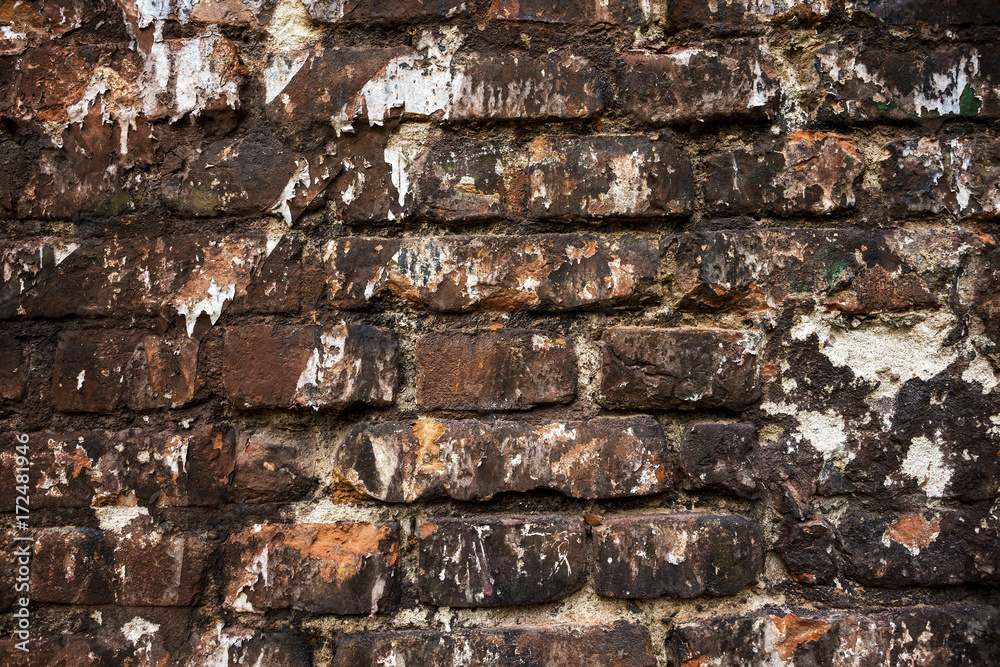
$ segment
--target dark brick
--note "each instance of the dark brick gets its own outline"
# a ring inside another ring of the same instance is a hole
[[[699,122],[735,121],[763,121],[773,118],[777,110],[781,91],[780,82],[769,49],[758,40],[737,40],[728,42],[709,42],[692,44],[665,54],[657,54],[641,51],[627,52],[621,64],[624,108],[642,122],[654,124],[677,124],[686,125]],[[712,81],[712,86],[706,86],[705,81]]]
[[[398,349],[395,335],[390,331],[369,326],[342,324],[338,326],[288,326],[284,325],[231,327],[226,330],[223,352],[222,381],[227,399],[239,408],[283,408],[304,407],[340,409],[359,404],[382,406],[390,405],[395,398]]]
[[[52,402],[57,410],[65,412],[112,412],[118,404],[125,385],[126,373],[136,345],[140,339],[140,332],[112,330],[85,330],[59,333],[52,384]]]
[[[758,497],[758,484],[753,463],[757,437],[754,425],[747,423],[724,424],[718,423],[704,423],[691,426],[684,432],[679,449],[679,465],[692,489],[717,489],[747,498]]]
[[[541,331],[497,329],[493,330],[457,330],[425,335],[417,342],[417,402],[424,409],[492,411],[497,410],[523,410],[539,405],[571,402],[575,396],[577,377],[576,358],[572,341],[551,336]]]
[[[668,647],[676,664],[754,667],[777,664],[793,666],[842,664],[846,656],[856,667],[902,667],[914,664],[980,665],[993,664],[999,659],[997,612],[993,607],[925,607],[866,612],[821,612],[805,609],[768,608],[754,615],[702,619],[680,625]]]
[[[127,380],[127,400],[132,410],[143,411],[161,408],[179,408],[193,401],[198,387],[198,358],[199,344],[197,340],[182,336],[167,338],[156,336],[145,336],[136,349],[131,362]]]
[[[510,491],[523,492],[546,488],[560,491],[570,497],[589,499],[638,496],[670,490],[674,477],[667,439],[658,423],[650,417],[598,418],[586,421],[554,422],[538,426],[519,422],[441,421],[426,417],[412,423],[400,422],[358,425],[348,433],[336,454],[335,472],[361,494],[389,502],[408,502],[431,498],[449,497],[459,500],[487,500],[497,494]]]
[[[229,553],[225,565],[224,604],[238,612],[264,612],[270,609],[298,609],[317,614],[359,615],[383,611],[397,599],[399,580],[399,548],[398,525],[394,523],[373,524],[361,523],[314,524],[303,523],[292,525],[269,524],[242,531],[231,536],[228,543]]]
[[[658,253],[652,243],[643,239],[608,239],[577,235],[544,235],[525,237],[438,237],[423,239],[339,239],[328,244],[324,252],[330,297],[336,307],[363,308],[369,301],[387,293],[421,307],[444,312],[479,310],[502,311],[524,310],[541,311],[563,311],[583,308],[625,306],[651,302],[659,293],[657,281]]]
[[[306,310],[314,310],[323,290],[324,277],[317,254],[304,246],[301,239],[284,234],[262,262],[245,289],[245,293],[235,299],[226,311],[234,314],[257,313],[296,313]]]
[[[830,585],[839,571],[837,552],[837,539],[835,529],[824,519],[814,519],[809,521],[797,522],[786,520],[777,549],[791,574],[800,583]]]
[[[194,604],[202,591],[202,573],[212,555],[211,547],[202,535],[163,531],[149,521],[134,520],[123,528],[115,531],[105,531],[105,539],[113,545],[114,559],[113,579],[117,604],[132,606],[184,606]],[[157,572],[155,578],[149,575]]]
[[[332,667],[353,667],[357,665],[391,664],[408,665],[431,664],[447,667],[484,667],[500,664],[516,667],[554,667],[558,665],[585,665],[589,667],[653,667],[656,663],[648,631],[640,625],[617,624],[613,626],[589,626],[575,627],[557,626],[504,628],[471,630],[456,628],[448,632],[418,631],[362,634],[338,634]]]
[[[754,402],[760,395],[757,358],[762,336],[754,332],[702,329],[609,328],[605,333],[599,401],[605,406],[641,409],[691,407],[716,407],[739,408]]]
[[[287,433],[271,430],[262,430],[241,434],[237,447],[235,466],[232,481],[233,490],[240,498],[268,502],[303,498],[315,484],[315,453],[307,434]]]
[[[5,332],[0,332],[0,400],[18,400],[23,396],[28,370],[23,346],[13,337]]]
[[[593,25],[605,23],[615,25],[641,25],[647,20],[642,3],[638,0],[584,0],[569,3],[556,0],[492,0],[489,12],[490,18],[503,20],[522,21],[577,25]]]
[[[605,518],[603,525],[594,528],[594,583],[597,594],[614,597],[633,598],[720,596],[732,595],[754,581],[763,571],[764,543],[759,526],[753,521],[734,515],[699,513],[668,514]]]
[[[829,14],[832,2],[828,0],[780,0],[776,2],[759,3],[752,0],[727,0],[721,3],[696,0],[650,0],[651,17],[673,31],[692,28],[705,27],[726,32],[751,29],[761,25],[787,22],[793,24],[822,18]]]
[[[514,151],[505,148],[497,142],[466,144],[432,149],[428,158],[419,171],[416,192],[416,209],[428,217],[445,222],[473,222],[506,218],[520,211],[524,205],[524,173],[513,162]]]
[[[803,132],[791,133],[768,149],[761,148],[751,152],[740,150],[712,157],[706,161],[706,175],[703,188],[707,205],[716,211],[729,214],[744,213],[755,215],[765,212],[780,214],[827,214],[853,209],[855,202],[855,191],[865,167],[856,143],[848,138],[821,132]]]
[[[304,3],[311,18],[322,23],[395,23],[422,22],[442,20],[454,17],[467,15],[475,3],[470,0],[356,0],[352,2],[343,2],[339,0],[308,0]]]
[[[690,214],[693,206],[693,179],[689,157],[686,153],[664,142],[652,140],[643,135],[579,137],[541,136],[529,146],[528,176],[530,180],[528,210],[534,216],[542,219],[575,216],[591,218],[659,218],[665,216]]]
[[[927,23],[938,25],[959,25],[966,24],[987,25],[1000,23],[1000,6],[990,0],[964,0],[944,3],[937,0],[850,0],[845,4],[849,15],[866,15],[891,25],[907,25]]]
[[[37,531],[32,549],[34,553],[31,564],[30,597],[33,601],[61,604],[106,604],[113,601],[112,571],[113,563],[113,552],[105,541],[101,531],[87,528],[47,528]]]
[[[306,638],[296,632],[287,630],[271,631],[238,626],[231,626],[223,628],[221,626],[202,633],[190,642],[193,649],[189,664],[216,664],[220,667],[245,667],[249,665],[275,667],[313,667],[312,651]]]
[[[506,606],[542,602],[564,597],[582,586],[586,573],[585,533],[582,521],[576,518],[538,516],[468,519],[423,519],[418,528],[420,539],[418,582],[421,601],[438,606],[461,607]]]

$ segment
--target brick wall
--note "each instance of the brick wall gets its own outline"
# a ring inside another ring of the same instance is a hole
[[[310,665],[865,666],[1000,664],[1000,236],[1000,5],[994,0],[37,0],[0,0],[0,509],[4,516],[0,565],[0,663],[14,665]],[[18,559],[14,556],[17,436],[29,437],[31,654],[16,649]]]

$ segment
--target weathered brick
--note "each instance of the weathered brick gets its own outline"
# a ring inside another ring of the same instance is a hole
[[[153,525],[151,521],[134,520],[124,527],[113,531],[105,531],[105,539],[113,545],[114,558],[113,581],[117,603],[121,605],[140,606],[184,606],[194,604],[202,591],[202,574],[212,555],[212,549],[204,537],[199,534],[168,532]],[[150,577],[151,572],[159,573],[157,577]]]
[[[23,346],[17,339],[5,332],[0,332],[0,400],[18,400],[23,396],[28,370]]]
[[[717,489],[742,497],[753,498],[758,495],[758,484],[753,463],[753,457],[756,445],[756,430],[753,424],[745,423],[724,424],[718,423],[704,423],[694,425],[685,430],[680,443],[678,464],[686,477],[688,485],[694,489]]]
[[[600,390],[600,402],[608,407],[647,408],[710,407],[740,408],[754,402],[760,395],[758,360],[761,336],[755,332],[702,329],[660,329],[629,327],[609,328],[605,333]]]
[[[961,137],[948,140],[936,140],[928,138],[910,139],[893,142],[884,147],[885,158],[880,162],[882,187],[886,195],[890,214],[899,217],[925,213],[937,214],[946,212],[958,218],[977,216],[990,218],[1000,214],[1000,169],[994,159],[1000,154],[1000,141],[982,137]]]
[[[4,637],[0,641],[0,661],[8,665],[99,665],[99,659],[86,639],[80,636],[75,636],[68,633],[63,633],[50,637],[32,637],[30,652],[27,656],[24,651],[17,647],[19,638]]]
[[[865,168],[856,143],[845,137],[819,132],[802,131],[790,134],[769,148],[760,148],[753,151],[739,150],[709,158],[706,162],[706,175],[703,187],[706,204],[717,212],[759,214],[765,212],[780,214],[801,214],[805,213],[828,214],[848,210],[855,206],[855,192]]]
[[[467,15],[475,3],[470,0],[361,0],[349,3],[338,0],[306,0],[304,3],[311,18],[322,23],[398,23],[432,21]]]
[[[960,608],[945,606],[877,610],[865,613],[849,612],[819,612],[807,609],[767,608],[758,614],[704,619],[680,625],[668,646],[677,664],[758,667],[769,665],[840,665],[845,658],[858,667],[899,667],[914,664],[983,665],[999,660],[997,611],[993,608],[972,606]]]
[[[626,53],[622,62],[623,107],[642,122],[654,124],[690,124],[700,122],[735,121],[762,121],[774,118],[780,98],[781,87],[768,46],[756,40],[736,40],[727,42],[710,42],[695,44],[664,54],[635,51]]]
[[[456,221],[470,222],[505,218],[518,212],[524,205],[524,174],[513,162],[514,151],[505,148],[497,142],[433,148],[416,176],[415,209],[433,219],[448,222]]]
[[[197,371],[199,344],[197,340],[181,336],[166,338],[158,336],[145,336],[136,348],[131,361],[127,379],[127,400],[132,410],[141,411],[162,408],[178,408],[192,402],[199,384]]]
[[[898,121],[956,117],[990,119],[1000,116],[1000,46],[994,44],[947,46],[925,51],[887,51],[874,47],[836,43],[816,51],[816,66],[820,74],[818,88],[827,92],[818,112],[820,120],[854,123]]]
[[[516,628],[474,629],[455,628],[448,632],[418,631],[354,634],[338,633],[332,667],[352,667],[356,665],[395,664],[434,664],[443,667],[484,667],[501,664],[517,667],[544,667],[562,664],[583,665],[590,667],[653,667],[656,663],[648,631],[640,625],[617,624],[613,626],[520,626]]]
[[[171,0],[153,5],[132,0],[116,0],[135,30],[139,31],[145,37],[145,32],[152,32],[152,27],[155,23],[169,20],[182,23],[194,22],[199,23],[256,26],[266,24],[273,10],[273,4],[251,0]]]
[[[597,594],[614,597],[633,598],[720,596],[732,595],[754,581],[763,570],[764,544],[760,528],[755,522],[739,516],[703,513],[668,514],[605,518],[603,524],[594,528],[594,583]]]
[[[227,399],[239,408],[275,407],[280,408],[306,407],[340,409],[359,404],[382,406],[391,404],[395,397],[398,351],[395,335],[390,331],[369,326],[342,324],[338,326],[292,326],[288,325],[231,327],[226,330],[223,352],[222,381]]]
[[[292,631],[270,631],[238,626],[223,627],[219,626],[203,633],[191,641],[193,649],[191,657],[187,664],[208,664],[221,659],[220,667],[240,667],[248,665],[267,665],[271,667],[313,667],[312,652],[308,642],[302,635]]]
[[[509,311],[514,310],[561,311],[592,307],[624,306],[649,302],[657,295],[658,252],[653,243],[644,239],[609,239],[577,235],[543,235],[527,237],[439,237],[423,239],[338,239],[327,244],[324,253],[330,299],[340,308],[358,308],[387,293],[422,307],[445,312],[477,310]]]
[[[232,488],[239,497],[251,500],[268,502],[301,498],[315,485],[315,455],[310,441],[305,434],[287,433],[271,430],[258,430],[240,434],[236,452],[235,467],[232,479]]]
[[[396,600],[399,581],[399,558],[398,525],[394,523],[373,524],[357,523],[315,524],[306,523],[291,525],[263,525],[231,535],[228,544],[230,552],[225,565],[224,605],[240,612],[263,612],[270,609],[294,608],[320,614],[368,614],[384,610]]]
[[[545,219],[571,216],[621,218],[658,218],[664,216],[690,214],[693,204],[693,179],[689,157],[682,151],[662,141],[654,141],[643,135],[580,137],[541,136],[529,146],[528,176],[530,180],[528,210],[533,216]]]
[[[990,0],[967,0],[951,3],[943,3],[932,0],[905,0],[901,2],[889,0],[849,0],[846,4],[848,15],[855,17],[859,15],[869,16],[891,25],[908,25],[926,23],[938,25],[959,25],[966,24],[987,25],[1000,23],[1000,6]]]
[[[583,0],[579,2],[567,3],[554,0],[492,0],[489,12],[490,18],[513,21],[526,21],[561,24],[582,25],[610,24],[615,25],[640,25],[646,22],[646,13],[640,0],[612,0],[608,2],[601,0]]]
[[[638,496],[670,490],[674,477],[667,439],[658,423],[650,417],[606,418],[535,425],[517,422],[441,421],[426,417],[416,421],[358,425],[348,433],[336,454],[335,471],[360,493],[389,502],[408,502],[430,498],[449,497],[459,500],[487,500],[499,493],[552,489],[572,497],[589,499]]]
[[[1000,552],[997,548],[997,519],[994,515],[975,510],[960,508],[933,508],[910,513],[872,513],[855,510],[846,515],[837,528],[842,543],[847,575],[861,584],[894,588],[916,585],[934,586],[981,582],[996,583],[1000,574]]]
[[[52,398],[55,409],[66,412],[112,412],[117,405],[125,387],[126,374],[132,355],[140,336],[139,332],[110,330],[86,330],[84,331],[62,332],[59,336],[52,385]]]
[[[762,3],[751,0],[727,0],[723,2],[707,3],[696,0],[650,0],[650,16],[673,30],[706,26],[727,31],[751,28],[761,24],[814,20],[828,15],[832,4],[831,0],[780,0]]]
[[[499,410],[525,410],[537,405],[568,403],[575,397],[577,378],[576,358],[572,341],[551,336],[541,331],[506,329],[491,330],[453,330],[421,336],[417,344],[417,402],[424,409],[492,411]]]
[[[315,252],[305,247],[301,239],[290,235],[283,235],[260,265],[245,288],[245,293],[236,296],[227,311],[234,314],[257,313],[293,313],[314,310],[324,288],[324,277],[318,256]]]
[[[564,597],[582,586],[586,573],[585,533],[582,521],[576,518],[538,516],[466,519],[433,519],[421,521],[418,528],[420,541],[418,583],[421,601],[440,606],[465,607],[505,606],[541,602]]]
[[[34,601],[62,604],[107,604],[114,600],[112,577],[113,554],[100,530],[85,528],[48,528],[39,530],[35,536],[31,566],[30,596]]]
[[[832,584],[839,571],[836,530],[825,520],[820,518],[801,522],[786,520],[782,536],[777,545],[777,550],[793,578],[804,584]]]

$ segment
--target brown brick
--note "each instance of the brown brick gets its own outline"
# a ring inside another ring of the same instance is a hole
[[[239,626],[230,626],[223,628],[212,628],[189,642],[193,648],[190,664],[209,664],[223,655],[225,660],[220,667],[235,667],[251,665],[274,667],[313,667],[312,652],[307,638],[296,632],[283,630],[279,631],[271,631]]]
[[[832,0],[784,0],[762,3],[751,0],[729,0],[719,3],[696,0],[650,0],[650,13],[652,18],[662,23],[672,31],[703,26],[724,31],[749,30],[762,25],[787,22],[794,26],[798,22],[814,20],[827,16],[833,4]]]
[[[361,0],[351,3],[346,3],[339,0],[306,0],[304,3],[311,18],[322,23],[396,23],[441,21],[457,16],[466,16],[475,3],[471,0]]]
[[[336,454],[335,472],[362,494],[392,503],[444,497],[460,500],[487,500],[499,493],[552,489],[571,497],[589,499],[638,496],[668,491],[674,478],[668,442],[659,424],[649,416],[623,418],[598,418],[586,421],[551,422],[540,426],[520,422],[440,421],[426,417],[412,423],[396,422],[358,425],[348,433]]]
[[[737,40],[728,42],[709,42],[692,44],[666,54],[655,54],[642,51],[631,51],[624,55],[622,80],[624,108],[642,122],[654,124],[689,124],[701,122],[717,122],[760,121],[772,119],[776,113],[781,91],[780,82],[768,47],[757,40]],[[705,81],[712,81],[712,86],[706,86]]]
[[[239,612],[263,612],[270,609],[295,608],[318,614],[367,614],[385,610],[396,599],[399,582],[399,557],[398,526],[394,523],[375,524],[359,523],[307,524],[258,526],[233,535],[229,538],[229,555],[225,565],[225,605]]]
[[[522,170],[514,164],[518,153],[514,150],[506,148],[497,142],[438,146],[432,148],[416,177],[417,181],[415,209],[433,219],[448,222],[472,222],[506,218],[519,212],[524,206],[524,178]]]
[[[34,554],[31,564],[30,597],[34,601],[61,604],[106,604],[113,601],[112,573],[113,561],[112,551],[104,541],[101,531],[88,528],[47,528],[37,531],[32,547]],[[11,543],[19,546],[25,543]]]
[[[284,325],[231,327],[226,330],[223,354],[222,381],[227,399],[239,408],[283,408],[304,407],[340,409],[359,404],[382,406],[391,404],[395,396],[398,353],[396,338],[391,331],[368,326],[342,324],[338,326],[288,326]]]
[[[167,532],[147,521],[135,520],[122,529],[114,531],[105,531],[105,539],[113,545],[114,557],[113,580],[117,604],[135,606],[187,606],[195,603],[202,590],[202,573],[211,557],[211,547],[202,535]],[[150,577],[155,572],[158,576]]]
[[[523,410],[539,405],[571,402],[576,394],[577,370],[572,340],[554,337],[540,331],[499,329],[495,330],[456,330],[425,335],[417,342],[417,401],[425,409],[492,411],[503,410]]]
[[[434,519],[421,521],[418,527],[420,541],[418,583],[421,600],[432,605],[455,607],[506,606],[541,602],[564,597],[580,587],[586,575],[585,531],[581,519],[539,516],[465,519]]]
[[[197,340],[183,336],[168,338],[157,336],[145,336],[136,349],[131,362],[127,380],[127,397],[130,408],[136,411],[152,410],[160,408],[179,408],[193,401],[198,384],[198,358],[199,344]]]
[[[354,634],[338,633],[332,667],[352,667],[356,665],[395,664],[434,664],[443,667],[484,667],[501,664],[517,667],[544,667],[562,664],[592,667],[653,667],[656,663],[648,631],[640,625],[617,624],[613,626],[557,626],[480,629],[455,628],[449,632],[419,631]]]
[[[236,449],[236,459],[232,482],[233,491],[243,499],[267,502],[302,498],[315,485],[315,454],[310,437],[303,433],[287,433],[268,429],[241,433]]]
[[[961,25],[966,24],[987,25],[1000,23],[1000,6],[990,0],[965,0],[953,3],[943,3],[932,0],[906,0],[902,3],[889,0],[849,0],[846,4],[848,15],[856,18],[861,15],[875,18],[882,22],[892,25],[907,25],[929,23],[937,25]]]
[[[95,330],[64,332],[59,334],[52,385],[52,398],[55,409],[65,412],[111,412],[116,408],[125,386],[126,374],[133,352],[140,338],[139,331]]]
[[[755,215],[765,212],[780,214],[827,214],[853,209],[856,200],[855,189],[865,168],[856,143],[848,138],[821,132],[802,132],[791,133],[769,149],[762,148],[751,152],[740,150],[712,157],[706,161],[706,176],[703,187],[707,205],[717,212],[729,214],[745,213]]]
[[[775,664],[796,665],[835,665],[849,655],[852,664],[861,667],[901,666],[916,660],[921,664],[932,664],[939,659],[950,665],[982,665],[995,663],[999,658],[996,608],[971,606],[961,608],[942,606],[856,612],[820,612],[810,609],[768,608],[752,615],[709,618],[681,624],[667,648],[676,665],[735,665],[758,667]]]
[[[603,525],[594,528],[594,583],[597,594],[614,597],[633,598],[720,596],[733,595],[753,581],[763,571],[764,543],[759,526],[753,521],[734,515],[699,513],[677,513],[604,519]]]
[[[387,293],[421,307],[444,312],[479,310],[498,311],[526,310],[541,311],[562,311],[593,307],[623,306],[651,302],[657,294],[658,253],[652,242],[644,239],[610,239],[578,235],[543,235],[527,237],[437,237],[422,239],[339,239],[328,244],[324,252],[331,301],[340,308],[359,308]]]
[[[578,2],[567,3],[556,0],[492,0],[489,12],[490,18],[502,20],[540,22],[546,23],[580,25],[610,24],[615,25],[640,25],[646,22],[645,11],[640,0],[613,0],[606,2],[599,0],[582,0]]]
[[[0,332],[0,400],[19,400],[23,395],[28,371],[28,367],[26,362],[24,348],[18,340],[5,332]]]
[[[776,546],[781,557],[793,578],[800,583],[826,585],[834,582],[836,577],[840,572],[836,532],[833,526],[823,518],[798,522],[786,520],[781,538]]]
[[[741,408],[753,402],[760,396],[757,359],[762,337],[755,332],[702,329],[660,329],[624,327],[608,329],[605,334],[601,382],[601,403],[609,407],[646,408],[710,407]]]
[[[533,216],[544,219],[574,216],[589,218],[657,218],[665,216],[690,214],[693,206],[693,179],[689,157],[682,151],[664,142],[652,140],[643,135],[576,137],[541,136],[529,146],[528,176],[530,180],[528,209]]]
[[[685,429],[679,448],[679,465],[691,489],[713,489],[747,498],[757,497],[759,491],[757,477],[753,463],[757,437],[754,425],[749,423],[700,423]]]

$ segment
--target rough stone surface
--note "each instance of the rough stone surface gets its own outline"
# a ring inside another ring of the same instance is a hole
[[[755,427],[751,424],[741,423],[728,424],[716,423],[700,423],[686,429],[680,442],[678,464],[684,475],[689,486],[694,489],[716,489],[742,497],[751,498],[758,496],[758,483],[754,468],[756,441]]]

